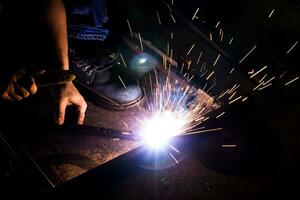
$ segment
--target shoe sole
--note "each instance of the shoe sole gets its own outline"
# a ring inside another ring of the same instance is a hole
[[[81,86],[83,88],[96,95],[97,101],[95,101],[97,105],[98,104],[106,108],[114,110],[124,110],[135,106],[141,103],[142,103],[144,95],[143,94],[133,101],[132,101],[129,103],[120,104],[115,101],[112,99],[104,95],[100,92],[90,87],[86,86],[86,85],[75,80],[75,82]]]

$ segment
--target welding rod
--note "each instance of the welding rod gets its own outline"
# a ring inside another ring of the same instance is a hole
[[[69,70],[58,70],[56,71],[49,71],[35,75],[33,76],[38,87],[43,87],[57,85],[67,83],[72,81],[77,77]]]

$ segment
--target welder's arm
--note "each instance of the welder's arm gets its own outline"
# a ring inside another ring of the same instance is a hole
[[[69,68],[68,52],[67,29],[67,25],[66,12],[63,0],[36,0],[39,1],[43,1],[43,6],[44,14],[41,19],[44,20],[45,24],[49,30],[50,37],[54,46],[55,52],[55,58],[58,66],[54,66],[53,70],[68,70]],[[59,91],[57,95],[58,105],[58,110],[56,118],[56,122],[59,124],[64,124],[65,112],[67,105],[72,105],[76,106],[79,114],[78,119],[78,124],[82,124],[84,120],[87,105],[84,99],[73,84],[74,83],[71,82],[60,85]]]
[[[41,5],[43,10],[42,15],[42,23],[47,26],[46,27],[50,35],[50,38],[54,48],[54,57],[55,61],[58,65],[56,66],[58,70],[68,70],[69,66],[68,55],[67,29],[66,13],[65,8],[63,1],[64,0],[35,0],[38,1],[42,1]]]
[[[36,93],[37,91],[37,86],[33,77],[26,73],[25,69],[20,69],[11,74],[6,75],[10,77],[8,77],[3,78],[6,80],[1,80],[0,89],[0,99],[14,101],[19,101],[27,97]]]

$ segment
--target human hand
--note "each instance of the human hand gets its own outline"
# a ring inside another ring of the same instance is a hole
[[[18,100],[18,101],[28,97],[29,96],[35,94],[37,91],[37,86],[33,77],[28,74],[27,73],[24,69],[20,69],[11,76],[6,84],[2,85],[2,89],[0,93],[0,97],[5,100],[12,100],[10,101]]]
[[[71,82],[60,85],[58,97],[58,111],[55,117],[56,117],[56,123],[61,126],[64,122],[65,118],[66,107],[71,105],[76,107],[79,114],[78,113],[77,123],[79,124],[83,124],[85,116],[85,112],[87,107],[87,105],[84,99],[76,88],[72,82]]]

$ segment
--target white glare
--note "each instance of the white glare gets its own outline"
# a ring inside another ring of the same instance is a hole
[[[140,58],[139,60],[139,64],[145,64],[147,60],[146,58]]]
[[[167,144],[170,139],[174,136],[181,134],[184,127],[187,122],[186,117],[172,112],[170,111],[167,111],[163,112],[158,112],[154,114],[152,118],[145,122],[144,129],[143,129],[141,134],[145,144],[150,147],[154,149],[158,149],[162,147]]]

